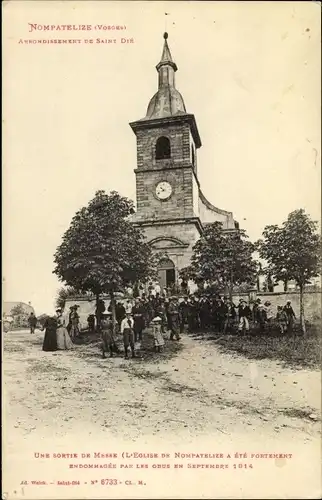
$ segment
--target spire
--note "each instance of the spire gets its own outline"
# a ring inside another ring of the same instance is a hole
[[[186,114],[186,111],[183,99],[181,95],[175,87],[175,73],[177,70],[177,65],[173,62],[167,40],[169,34],[165,32],[163,36],[164,42],[161,59],[156,68],[158,72],[158,91],[152,98],[150,101],[145,119],[162,118],[182,114]]]
[[[173,63],[172,57],[170,51],[167,41],[168,35],[169,34],[165,32],[163,36],[164,40],[163,52],[162,53],[161,60],[159,64],[164,63],[169,63],[169,62]]]
[[[173,62],[170,50],[167,41],[168,37],[168,33],[165,32],[163,36],[164,42],[162,54],[161,59],[156,68],[159,74],[159,88],[166,86],[170,86],[175,88],[175,73],[177,70],[177,65]]]

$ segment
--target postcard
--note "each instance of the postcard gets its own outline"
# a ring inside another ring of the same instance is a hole
[[[320,2],[122,1],[49,1],[13,0],[2,3],[3,20],[3,380],[3,499],[12,500],[247,498],[320,498],[322,492],[321,465],[321,281],[320,277],[321,31]]]

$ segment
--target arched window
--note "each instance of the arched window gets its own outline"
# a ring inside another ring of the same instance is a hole
[[[191,145],[191,151],[192,165],[195,166],[195,154],[193,145]]]
[[[168,138],[163,136],[163,137],[158,138],[157,142],[156,143],[156,160],[171,158],[171,151],[170,142]]]

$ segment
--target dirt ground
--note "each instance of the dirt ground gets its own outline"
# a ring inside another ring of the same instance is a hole
[[[88,425],[89,420],[94,428],[104,427],[113,433],[129,436],[132,440],[146,434],[154,434],[161,431],[174,432],[185,427],[195,435],[217,431],[228,434],[236,431],[236,426],[244,429],[248,426],[269,433],[282,433],[289,429],[297,430],[298,439],[308,440],[320,431],[320,372],[314,371],[285,369],[275,362],[263,360],[252,362],[240,356],[219,353],[213,342],[193,339],[184,334],[179,346],[167,341],[164,354],[160,356],[152,354],[143,358],[124,360],[121,355],[116,358],[101,359],[99,346],[95,344],[75,346],[74,351],[42,352],[43,333],[38,331],[33,335],[26,331],[10,332],[5,334],[3,363],[7,401],[7,418],[16,428],[27,433],[53,420],[61,422],[54,432],[67,433],[76,421]]]
[[[297,445],[316,444],[321,435],[321,407],[320,394],[321,380],[319,371],[294,370],[269,360],[251,361],[239,355],[220,353],[212,341],[184,335],[179,343],[166,341],[165,353],[158,355],[147,352],[135,359],[124,360],[122,356],[110,359],[101,359],[99,347],[96,343],[75,346],[74,351],[42,352],[43,333],[38,331],[33,335],[26,331],[4,333],[4,357],[3,361],[6,437],[8,450],[14,456],[23,444],[33,447],[38,440],[49,436],[53,441],[73,435],[79,440],[105,436],[107,441],[119,438],[136,443],[148,442],[156,437],[183,443],[193,439],[206,439],[215,435],[217,444],[222,439],[240,436],[253,443],[260,439],[274,440],[283,443],[296,441]]]

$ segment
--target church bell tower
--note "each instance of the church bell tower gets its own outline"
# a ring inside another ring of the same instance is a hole
[[[145,118],[129,123],[137,138],[136,198],[137,210],[133,223],[142,227],[150,244],[155,251],[164,253],[164,260],[160,263],[159,276],[161,286],[171,286],[178,283],[179,270],[189,265],[194,243],[198,240],[203,230],[200,214],[216,209],[205,200],[201,192],[197,174],[197,151],[202,145],[194,115],[187,112],[183,98],[176,86],[175,78],[178,67],[172,58],[168,44],[168,34],[164,32],[164,43],[161,59],[156,68],[158,75],[158,90],[149,102]],[[224,214],[231,213],[218,210]]]

